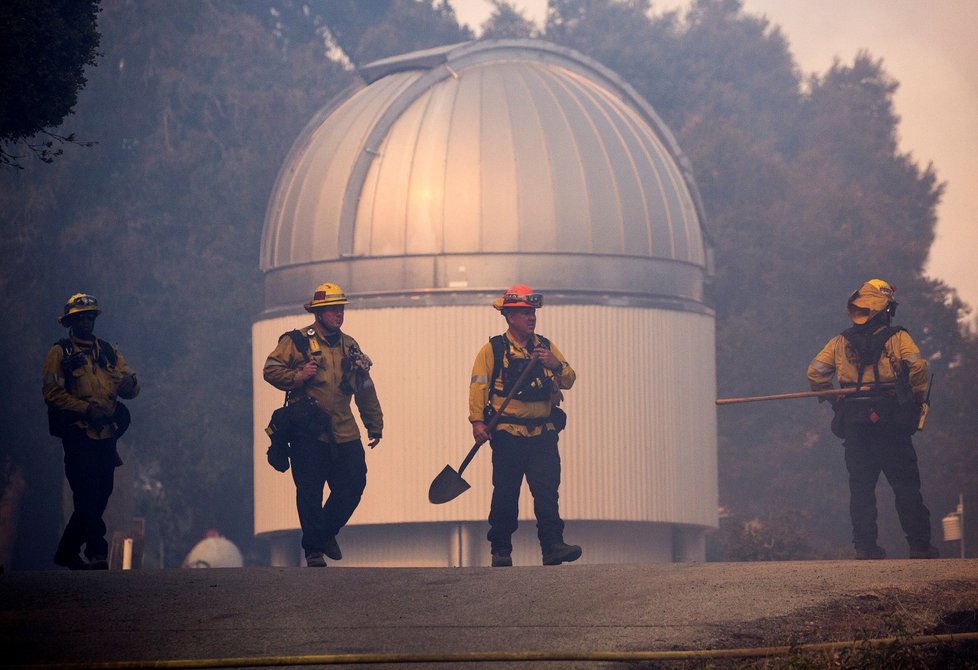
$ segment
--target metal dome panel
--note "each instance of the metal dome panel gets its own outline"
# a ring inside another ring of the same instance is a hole
[[[672,136],[648,105],[612,72],[574,52],[534,40],[504,40],[467,43],[381,61],[362,70],[368,84],[320,113],[301,135],[280,174],[266,219],[260,266],[267,274],[268,308],[293,303],[323,276],[331,276],[361,296],[393,294],[495,290],[516,274],[551,290],[575,290],[588,275],[593,289],[607,293],[648,293],[699,303],[707,255],[696,191]]]

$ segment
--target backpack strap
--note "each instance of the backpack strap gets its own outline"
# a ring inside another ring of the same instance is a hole
[[[489,341],[492,348],[494,361],[492,373],[488,385],[488,397],[490,404],[495,391],[495,384],[501,373],[503,362],[507,345],[505,334],[490,337]]]
[[[282,334],[279,339],[289,337],[295,347],[303,356],[308,361],[311,354],[315,354],[319,353],[321,349],[318,341],[315,336],[317,334],[313,328],[309,328],[304,331],[294,329]],[[285,392],[285,400],[283,404],[287,405],[290,398],[290,391]]]
[[[852,327],[840,333],[857,354],[857,389],[861,387],[864,372],[867,367],[871,365],[874,372],[874,389],[878,391],[880,385],[878,363],[883,354],[886,342],[895,334],[906,329],[900,326],[889,326],[876,333],[867,332],[866,328]]]
[[[97,339],[99,347],[100,357],[99,363],[103,368],[108,367],[115,367],[118,360],[118,355],[114,347],[108,342],[101,339]],[[103,362],[103,356],[108,365]]]
[[[503,334],[490,337],[489,341],[492,347],[494,361],[492,374],[488,386],[489,402],[491,403],[492,398],[495,393],[495,383],[501,373],[503,365],[503,358],[509,351],[509,342],[504,332]],[[549,340],[540,334],[535,336],[539,341],[539,345],[551,350],[551,344]]]
[[[54,344],[61,348],[62,352],[61,368],[64,381],[64,388],[69,394],[73,391],[72,387],[74,378],[69,368],[71,356],[73,355],[74,351],[73,345],[70,339],[66,338],[62,338]]]
[[[304,356],[308,355],[310,349],[309,340],[304,333],[296,329],[284,333],[279,339],[286,337],[289,337],[297,350]]]

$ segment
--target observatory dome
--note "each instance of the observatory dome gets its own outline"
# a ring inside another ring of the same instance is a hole
[[[266,306],[272,313],[306,300],[309,288],[328,276],[362,299],[419,293],[432,300],[441,292],[492,291],[509,284],[517,267],[521,280],[541,290],[581,292],[581,276],[588,277],[588,291],[644,300],[669,297],[695,309],[701,304],[703,276],[708,263],[698,196],[683,154],[652,108],[613,72],[575,52],[533,39],[468,42],[378,61],[362,69],[363,86],[322,111],[306,126],[282,169],[269,206],[261,249],[261,268],[266,274]]]
[[[706,531],[717,526],[715,321],[703,291],[712,263],[698,193],[688,163],[668,129],[644,100],[612,71],[573,51],[535,40],[489,40],[442,47],[377,61],[360,70],[362,80],[316,114],[297,139],[278,176],[267,210],[260,257],[265,279],[265,308],[253,325],[255,533],[269,540],[275,565],[296,564],[298,523],[292,479],[268,468],[266,424],[283,397],[261,378],[264,361],[283,332],[308,325],[311,317],[301,307],[324,280],[341,285],[351,300],[344,325],[374,362],[371,372],[384,412],[383,448],[368,451],[368,489],[342,536],[344,563],[365,566],[486,565],[485,522],[491,494],[490,455],[482,453],[465,472],[473,490],[445,506],[428,504],[428,485],[447,463],[456,465],[472,442],[467,403],[473,356],[506,322],[489,305],[508,285],[525,284],[546,295],[536,331],[553,339],[579,376],[562,403],[570,419],[561,436],[561,516],[568,521],[569,541],[586,546],[582,562],[609,563],[704,559]],[[540,562],[531,522],[514,535],[514,561]],[[531,495],[523,492],[519,519],[533,519]]]

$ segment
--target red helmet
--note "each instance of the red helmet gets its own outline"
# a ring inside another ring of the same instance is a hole
[[[536,309],[542,307],[543,302],[543,298],[542,294],[534,292],[528,285],[517,284],[506,290],[501,297],[494,300],[492,304],[494,308],[500,311],[508,307],[527,307]]]

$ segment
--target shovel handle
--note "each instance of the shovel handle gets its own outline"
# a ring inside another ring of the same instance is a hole
[[[511,389],[486,427],[490,434],[502,416],[504,411],[514,396],[520,389],[532,370],[536,367],[538,360],[533,360],[530,364],[526,366],[519,376]],[[458,470],[459,477],[471,461],[483,443],[482,441],[477,441],[470,450],[461,464]]]

